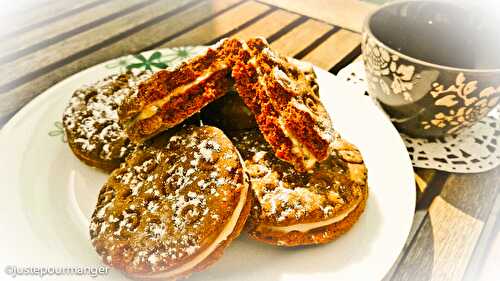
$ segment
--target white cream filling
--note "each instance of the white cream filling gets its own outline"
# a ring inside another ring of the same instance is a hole
[[[136,120],[141,120],[149,118],[157,113],[158,109],[167,103],[173,98],[176,97],[184,92],[188,89],[192,87],[201,83],[210,77],[213,73],[223,69],[228,68],[228,67],[225,63],[221,63],[218,65],[210,68],[204,71],[202,75],[198,77],[193,81],[187,84],[181,86],[175,89],[166,96],[160,99],[153,102],[144,108],[136,118]]]
[[[272,231],[276,231],[286,233],[293,232],[291,231],[307,232],[313,229],[319,228],[325,226],[341,221],[344,219],[358,206],[359,202],[344,212],[330,219],[318,222],[310,223],[297,224],[288,226],[278,226],[260,225],[258,229],[264,229]]]
[[[281,115],[278,120],[279,125],[286,137],[288,137],[292,142],[293,147],[292,148],[292,152],[297,155],[301,156],[304,160],[304,165],[306,169],[307,170],[311,169],[315,164],[317,162],[317,158],[313,155],[307,147],[300,142],[286,127],[284,118]]]
[[[284,133],[286,137],[292,141],[292,152],[297,155],[304,159],[304,165],[306,170],[310,170],[314,166],[318,159],[312,154],[310,150],[301,143],[286,127],[284,118],[280,114],[278,121],[279,125],[281,129]],[[255,56],[248,60],[250,64],[254,66],[259,74],[258,82],[267,92],[267,86],[264,78],[262,74],[259,66],[257,65]],[[267,48],[266,47],[263,51],[269,55],[272,55],[272,51]],[[249,47],[243,42],[243,48],[248,51],[250,51]],[[275,73],[277,68],[272,70]],[[284,74],[287,80],[286,74],[282,73]]]
[[[292,57],[287,57],[288,62],[292,64],[297,67],[297,69],[303,72],[313,72],[313,67],[311,63],[306,62],[298,60]]]
[[[248,182],[245,178],[245,182],[241,191],[239,201],[231,217],[225,226],[222,231],[212,244],[190,261],[177,268],[173,270],[159,273],[149,274],[133,274],[133,276],[141,278],[167,278],[175,276],[183,273],[190,270],[197,265],[207,258],[217,247],[231,235],[233,231],[236,226],[241,213],[245,205],[247,197],[249,186]]]
[[[284,118],[280,115],[278,119],[279,126],[284,133],[286,137],[292,141],[292,152],[297,155],[304,159],[304,165],[306,170],[310,169],[314,166],[318,159],[301,143],[299,141],[286,127]],[[252,57],[248,62],[253,65],[256,69],[259,74],[258,82],[267,92],[267,86],[265,82],[265,79],[261,73],[260,67],[256,63],[255,57]],[[245,43],[242,47],[247,51],[248,47]]]

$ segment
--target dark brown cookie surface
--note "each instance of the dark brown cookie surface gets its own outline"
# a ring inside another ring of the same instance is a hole
[[[245,180],[241,160],[235,148],[227,137],[217,128],[207,126],[183,128],[168,139],[155,139],[152,144],[140,146],[131,154],[120,168],[114,171],[100,192],[96,208],[91,220],[90,231],[92,243],[105,263],[121,270],[134,277],[172,279],[179,276],[184,276],[210,262],[220,255],[221,251],[240,231],[248,214],[247,201],[248,185]]]
[[[151,76],[151,73],[143,73],[136,75],[129,72],[124,74],[110,76],[94,84],[82,88],[75,91],[71,98],[68,106],[63,115],[63,123],[68,139],[69,146],[77,157],[87,164],[107,171],[111,171],[119,166],[126,156],[132,151],[134,147],[128,139],[122,127],[118,122],[118,117],[117,110],[127,95],[133,94],[138,89],[138,84]]]

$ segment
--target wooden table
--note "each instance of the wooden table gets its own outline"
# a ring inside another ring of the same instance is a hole
[[[294,0],[168,0],[162,1],[128,0],[81,0],[77,1],[41,0],[31,2],[30,6],[11,10],[8,15],[1,15],[4,21],[0,33],[0,61],[2,68],[0,79],[0,124],[4,124],[18,109],[49,87],[69,76],[95,64],[123,55],[149,49],[176,46],[209,44],[227,35],[246,38],[258,35],[266,37],[273,47],[283,54],[310,61],[334,74],[360,56],[360,31],[364,17],[384,0],[357,1],[339,0],[298,1]],[[420,169],[415,170],[418,189],[418,201],[412,230],[401,256],[385,280],[490,280],[494,275],[500,280],[499,266],[500,262],[500,198],[499,193],[500,171],[500,167],[482,174],[463,175]]]

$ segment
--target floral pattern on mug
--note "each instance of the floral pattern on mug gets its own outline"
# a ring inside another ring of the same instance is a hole
[[[375,40],[371,39],[365,39],[364,49],[365,47],[365,53],[364,57],[365,65],[368,69],[371,77],[369,77],[369,83],[371,87],[377,87],[377,84],[384,93],[388,95],[394,94],[403,96],[406,101],[413,101],[412,97],[410,93],[414,86],[412,80],[415,74],[415,67],[412,65],[399,64],[399,58],[397,55],[391,54],[386,50],[377,45]],[[386,76],[391,82],[389,86],[382,78]]]
[[[469,127],[476,121],[484,117],[491,109],[497,105],[500,100],[500,87],[489,87],[484,89],[477,95],[475,93],[478,88],[478,81],[466,81],[465,73],[459,73],[456,78],[455,84],[447,87],[436,82],[433,83],[433,88],[430,93],[435,100],[433,104],[446,108],[448,108],[434,115],[433,119],[429,121],[425,121],[421,122],[422,127],[427,130],[433,128],[442,128],[449,127],[447,133],[452,134],[457,133],[465,128]]]

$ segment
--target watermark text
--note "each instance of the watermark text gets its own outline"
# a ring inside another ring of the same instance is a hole
[[[48,276],[85,276],[95,278],[99,276],[104,276],[109,274],[109,268],[104,266],[40,266],[29,266],[9,265],[4,268],[4,273],[14,278],[18,276],[37,276],[41,278]]]

